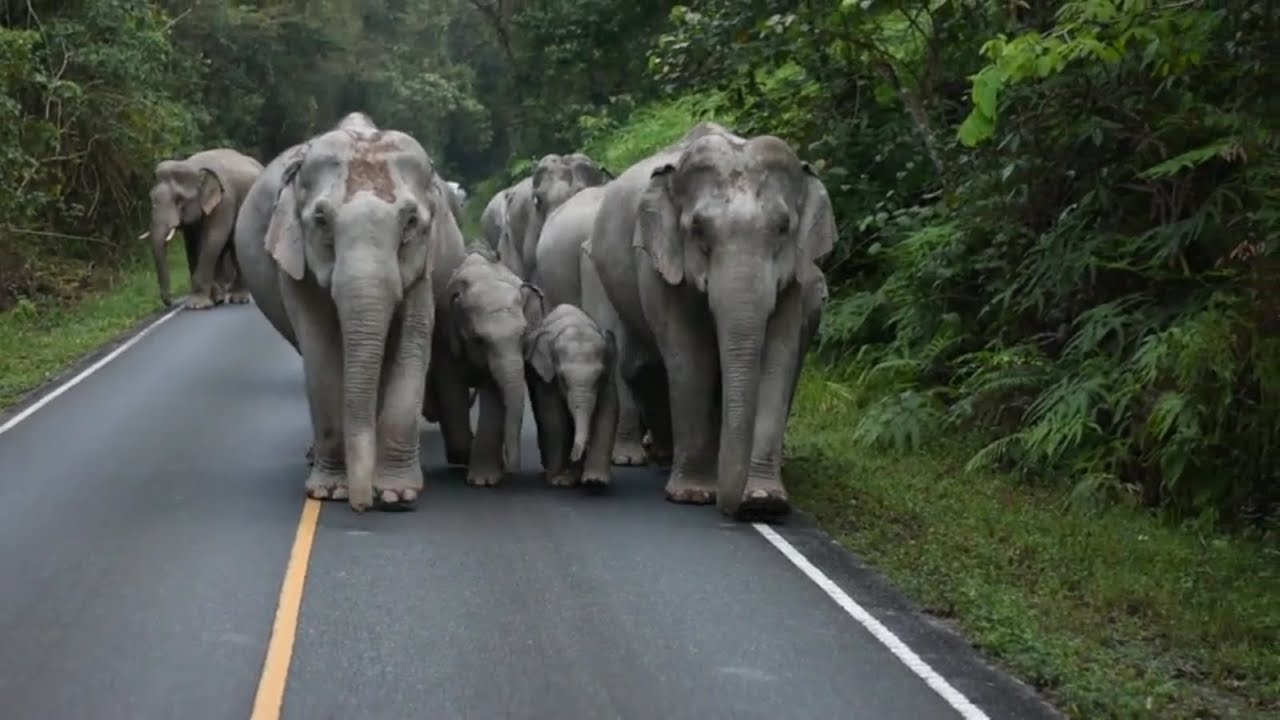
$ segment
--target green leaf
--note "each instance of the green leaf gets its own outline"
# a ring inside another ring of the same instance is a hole
[[[992,118],[983,114],[975,108],[957,130],[957,136],[961,143],[968,147],[973,147],[990,138],[994,133],[995,124]]]

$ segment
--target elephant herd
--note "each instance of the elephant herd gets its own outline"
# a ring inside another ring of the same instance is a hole
[[[439,424],[449,464],[466,466],[469,485],[493,485],[520,468],[520,440],[526,397],[532,406],[542,467],[552,485],[605,486],[615,465],[669,464],[666,497],[674,502],[717,505],[727,516],[769,519],[790,511],[781,473],[783,436],[803,358],[817,331],[828,290],[818,263],[832,248],[837,230],[825,186],[784,141],[769,135],[744,138],[715,123],[697,123],[678,141],[614,176],[586,154],[545,155],[528,177],[496,194],[481,213],[482,242],[465,243],[459,227],[464,190],[441,176],[419,141],[402,132],[381,129],[364,113],[350,113],[333,128],[281,153],[266,166],[225,147],[157,165],[151,236],[162,300],[171,303],[164,247],[178,227],[184,231],[192,280],[189,309],[253,299],[261,313],[302,358],[313,436],[306,493],[315,499],[345,499],[354,511],[413,503],[423,489],[418,419]],[[477,399],[480,411],[473,431],[470,410]]]

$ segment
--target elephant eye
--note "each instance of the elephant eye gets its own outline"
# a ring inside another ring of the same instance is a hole
[[[785,234],[789,232],[791,225],[790,214],[784,215],[775,223],[776,232],[779,234]]]

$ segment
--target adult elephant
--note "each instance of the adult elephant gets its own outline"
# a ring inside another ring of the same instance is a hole
[[[537,241],[547,217],[570,198],[586,188],[605,184],[614,176],[584,153],[573,153],[568,155],[548,154],[540,159],[531,175],[510,188],[503,230],[499,239],[499,258],[522,279],[529,279],[535,270]]]
[[[780,475],[783,436],[800,365],[820,321],[825,283],[816,263],[832,249],[837,230],[827,191],[814,172],[783,140],[772,136],[740,137],[711,122],[693,127],[679,142],[632,166],[607,186],[593,228],[589,255],[625,331],[628,350],[622,375],[633,387],[656,439],[674,438],[674,459],[665,491],[670,500],[687,503],[716,503],[723,513],[737,517],[775,518],[789,512],[789,500]]]
[[[423,475],[419,460],[418,416],[422,413],[436,319],[435,294],[443,288],[451,269],[439,277],[453,247],[460,259],[462,239],[449,206],[448,191],[420,142],[401,132],[380,129],[365,115],[353,112],[334,128],[280,154],[254,184],[236,225],[235,243],[250,291],[264,315],[299,351],[302,357],[313,430],[314,463],[306,483],[307,495],[319,499],[346,499],[354,511],[365,511],[377,501],[388,504],[412,503],[422,491]]]
[[[616,314],[602,290],[595,270],[584,253],[584,245],[588,243],[607,186],[594,186],[582,190],[567,200],[548,217],[536,245],[534,270],[531,281],[544,292],[547,308],[567,304],[582,308],[601,330],[611,332],[614,337],[623,337]],[[633,394],[619,373],[619,363],[615,362],[611,366],[618,403],[618,421],[611,457],[612,464],[624,466],[644,465],[649,461],[643,447],[644,429]],[[619,353],[625,353],[628,349],[620,346]]]
[[[240,274],[232,237],[238,212],[250,188],[264,169],[257,160],[229,148],[216,148],[198,152],[183,160],[162,160],[155,167],[155,181],[150,191],[151,223],[149,234],[153,252],[161,301],[169,307],[172,303],[166,245],[180,228],[183,234],[191,287],[191,291],[184,304],[187,309],[207,309],[224,300],[231,303],[246,303],[250,298]]]
[[[497,193],[489,200],[481,214],[480,222],[483,238],[487,244],[495,253],[499,250],[500,238],[505,226],[507,206],[512,188],[505,188]]]

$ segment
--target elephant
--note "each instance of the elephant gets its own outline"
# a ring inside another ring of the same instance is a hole
[[[467,484],[489,487],[498,484],[506,473],[519,472],[521,434],[524,411],[525,389],[523,339],[531,317],[541,318],[542,294],[537,288],[521,280],[489,252],[473,251],[467,254],[447,284],[450,330],[447,353],[467,369],[467,386],[476,388],[480,403],[478,423],[470,453]]]
[[[614,333],[600,328],[581,308],[568,304],[556,305],[531,328],[524,341],[527,384],[534,412],[542,463],[548,483],[558,486],[584,485],[590,487],[602,487],[610,484],[611,462],[618,409],[613,370],[618,355]]]
[[[616,313],[601,289],[594,268],[584,254],[606,186],[599,185],[584,189],[567,200],[547,218],[536,245],[533,281],[543,292],[550,307],[568,303],[582,308],[601,329],[620,334]],[[615,384],[618,401],[618,420],[612,456],[613,464],[624,466],[645,464],[649,461],[643,445],[644,431],[637,406],[630,389],[617,374],[615,362]]]
[[[311,498],[345,500],[354,511],[414,503],[423,489],[418,418],[422,414],[436,322],[436,289],[441,261],[453,246],[461,254],[461,235],[449,206],[448,191],[423,145],[406,133],[381,129],[364,113],[351,113],[333,128],[283,152],[254,183],[236,226],[235,243],[249,290],[262,313],[301,353],[312,425],[314,461],[304,487]]]
[[[494,252],[498,252],[500,239],[506,220],[507,205],[510,196],[511,188],[506,188],[495,194],[486,205],[480,217],[480,223],[484,239]]]
[[[541,158],[531,175],[510,188],[507,204],[505,221],[499,239],[499,255],[504,263],[523,279],[531,277],[534,270],[536,245],[546,218],[564,202],[585,188],[602,185],[613,178],[611,173],[585,154],[573,153],[568,155],[548,154]]]
[[[832,250],[837,230],[828,192],[812,167],[799,159],[787,142],[770,135],[743,138],[714,123],[698,123],[678,142],[635,164],[607,185],[593,226],[589,255],[623,327],[622,373],[642,406],[642,415],[658,443],[672,439],[674,458],[664,494],[675,503],[715,503],[722,513],[736,518],[777,519],[791,510],[780,472],[783,436],[801,364],[820,323],[826,283],[817,263]]]
[[[241,275],[232,240],[237,215],[249,190],[264,168],[257,160],[230,148],[215,148],[198,152],[183,160],[162,160],[154,167],[155,181],[150,191],[151,211],[151,228],[140,239],[150,236],[161,301],[166,307],[172,304],[166,246],[179,228],[183,234],[192,291],[183,305],[189,309],[207,309],[223,301],[235,304],[247,303],[250,299]]]

